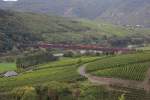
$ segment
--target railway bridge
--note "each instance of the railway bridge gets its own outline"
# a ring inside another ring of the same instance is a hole
[[[134,49],[122,48],[112,48],[106,47],[95,45],[88,45],[74,44],[54,44],[44,43],[42,44],[38,44],[38,47],[43,48],[55,48],[69,50],[85,50],[90,51],[88,50],[94,51],[109,52],[115,52],[113,53],[118,52],[124,53],[136,51]]]

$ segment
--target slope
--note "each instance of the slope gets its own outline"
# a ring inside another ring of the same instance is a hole
[[[1,40],[0,41],[1,51],[9,50],[13,48],[13,46],[19,47],[21,45],[19,44],[29,43],[33,43],[39,41],[44,41],[47,39],[45,38],[49,39],[53,42],[58,41],[56,40],[61,40],[64,42],[68,40],[66,39],[70,37],[73,42],[72,36],[73,32],[85,32],[91,30],[91,28],[86,26],[83,26],[80,22],[70,19],[61,17],[53,16],[49,16],[40,14],[26,13],[13,12],[11,11],[0,10],[0,36]],[[68,33],[68,37],[63,39],[63,38],[61,39],[61,36],[64,37],[66,36]],[[55,39],[55,37],[57,38],[59,39]],[[54,41],[52,40],[51,39],[54,39]],[[70,35],[69,33],[70,31]],[[66,35],[65,34],[66,32]],[[60,37],[57,37],[58,36]],[[48,38],[47,37],[48,36]]]
[[[17,12],[6,10],[0,10],[0,51],[3,52],[9,50],[14,50],[24,48],[20,46],[23,44],[31,44],[40,42],[40,41],[52,43],[76,43],[81,44],[79,43],[86,44],[103,44],[107,46],[112,46],[125,47],[130,44],[138,44],[149,43],[149,34],[150,30],[149,29],[129,28],[123,27],[102,22],[99,23],[92,21],[80,19],[74,19],[55,16],[51,16],[43,14],[39,14],[23,12]]]
[[[36,0],[19,0],[19,1],[14,3],[12,2],[4,2],[0,1],[0,8],[7,9],[12,9],[20,11],[36,12],[40,13],[53,14],[64,16],[79,17],[93,19],[101,19],[112,22],[116,24],[127,25],[129,24],[134,25],[140,25],[146,27],[150,27],[150,21],[149,23],[150,13],[149,14],[150,6],[150,1],[148,0],[91,0],[60,0]]]

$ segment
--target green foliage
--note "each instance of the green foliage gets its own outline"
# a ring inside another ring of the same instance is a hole
[[[0,13],[3,16],[0,16],[0,52],[6,52],[6,50],[12,50],[13,48],[17,48],[21,49],[24,48],[23,44],[28,44],[37,43],[37,41],[45,41],[55,43],[77,41],[76,39],[81,38],[79,39],[80,41],[82,37],[80,37],[81,32],[85,32],[92,29],[81,24],[81,22],[66,18],[54,16],[51,16],[40,14],[27,13],[15,12],[6,11],[2,10]],[[74,34],[74,36],[76,37],[72,38]],[[79,33],[80,34],[75,34],[75,33]],[[69,38],[70,40],[70,41],[68,40]],[[75,40],[73,39],[76,38]]]
[[[67,51],[64,53],[64,57],[74,57],[75,55],[76,54],[72,51]]]
[[[125,100],[125,94],[123,94],[117,99],[120,100]]]
[[[56,61],[57,59],[57,57],[54,57],[51,53],[47,52],[37,52],[32,54],[31,54],[23,56],[24,57],[18,57],[16,61],[16,64],[18,69],[21,68],[25,69],[31,67],[32,67],[38,64],[45,63],[51,61]]]
[[[102,22],[103,23],[99,23],[86,20],[77,20],[54,16],[50,16],[42,14],[27,13],[4,11],[2,9],[0,19],[0,52],[5,52],[9,50],[13,50],[15,48],[16,50],[20,49],[23,50],[25,49],[24,44],[35,44],[40,41],[48,42],[53,43],[76,43],[81,44],[79,43],[90,44],[96,44],[94,43],[101,44],[106,43],[106,44],[114,46],[126,46],[129,44],[138,44],[149,43],[149,30],[147,29],[130,29],[110,24]],[[139,43],[139,39],[140,37],[140,41]],[[119,41],[120,45],[118,43]]]
[[[20,88],[22,87],[18,88],[17,88],[12,91],[13,97],[15,100],[37,100],[38,99],[36,91],[34,87],[31,87],[28,86],[24,87]]]

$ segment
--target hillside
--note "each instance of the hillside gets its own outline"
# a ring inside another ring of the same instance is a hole
[[[150,0],[0,0],[0,100],[150,100]]]
[[[71,58],[69,57],[65,58],[65,57],[57,61],[41,64],[36,66],[36,70],[28,71],[20,73],[18,76],[10,77],[6,77],[0,78],[0,100],[52,100],[50,99],[56,96],[62,100],[71,100],[75,99],[86,100],[99,100],[99,98],[110,100],[118,100],[118,97],[125,93],[125,96],[122,96],[128,100],[133,100],[134,97],[137,100],[149,100],[150,97],[149,92],[144,91],[150,88],[144,88],[150,85],[148,80],[149,76],[145,76],[147,71],[145,69],[149,69],[149,65],[150,53],[148,52],[144,52],[142,53],[137,53],[122,55],[108,56],[104,55],[100,56],[87,56]],[[6,71],[9,69],[15,69],[13,63],[6,63],[4,64],[0,64],[0,71]],[[85,69],[81,75],[77,71],[85,65]],[[86,69],[88,75],[82,75]],[[137,89],[136,88],[139,84],[141,87]],[[94,76],[92,78],[91,76],[94,72]],[[137,60],[138,56],[141,58]],[[5,67],[9,65],[9,68]],[[52,99],[53,100],[59,100],[57,99]],[[137,66],[137,64],[141,64]],[[134,80],[138,79],[138,81]],[[77,96],[73,95],[77,94]],[[146,78],[146,83],[145,81]]]
[[[34,43],[35,42],[40,41],[61,42],[66,42],[69,38],[71,42],[72,41],[74,40],[70,37],[73,35],[73,32],[85,32],[91,30],[89,27],[85,26],[83,26],[80,22],[65,18],[54,16],[49,16],[40,14],[26,13],[21,13],[9,11],[0,10],[0,36],[1,40],[0,41],[1,51],[10,50],[10,49],[18,47],[22,44]],[[68,36],[68,37],[65,36],[69,35]]]
[[[17,2],[4,2],[0,1],[0,8],[7,9],[12,9],[20,11],[25,11],[43,13],[50,14],[54,14],[63,16],[67,16],[85,18],[101,20],[104,20],[115,23],[115,24],[128,25],[128,24],[135,25],[139,25],[147,27],[150,27],[150,21],[149,23],[150,17],[150,1],[148,0],[91,0],[60,0],[36,0],[20,0]]]
[[[150,27],[150,20],[149,22],[150,14],[150,1],[148,0],[122,0],[122,1],[120,0],[117,4],[117,6],[115,5],[106,10],[103,14],[96,18],[99,19],[104,19],[104,20],[119,24],[126,25],[141,25],[142,27],[146,26],[144,27]]]
[[[101,22],[100,23],[92,21],[80,19],[74,19],[55,16],[51,16],[43,14],[28,13],[22,12],[17,12],[5,10],[0,10],[0,47],[1,47],[0,51],[3,52],[3,51],[21,49],[21,45],[24,44],[38,43],[40,41],[52,43],[67,43],[88,44],[102,44],[108,46],[126,47],[127,45],[132,44],[145,44],[149,43],[150,33],[149,35],[150,30],[149,29],[141,28],[123,27],[107,23]]]

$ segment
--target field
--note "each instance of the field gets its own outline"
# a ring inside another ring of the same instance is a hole
[[[130,54],[117,56],[106,58],[104,58],[98,61],[93,62],[89,64],[88,63],[87,70],[87,71],[93,74],[93,75],[109,77],[115,77],[124,79],[137,80],[144,80],[145,76],[145,75],[147,71],[150,67],[150,62],[149,64],[150,58],[150,53],[146,52],[147,53],[142,53]]]
[[[93,74],[98,76],[113,77],[127,79],[133,80],[137,80],[139,81],[145,79],[145,75],[147,70],[148,70],[149,67],[150,69],[150,62],[147,62],[145,63],[131,64],[115,68],[110,68],[102,70],[100,70],[93,72]]]
[[[90,57],[82,56],[84,57],[70,58],[62,58],[58,61],[56,61],[44,64],[40,65],[37,65],[37,68],[34,69],[38,70],[36,69],[42,69],[55,67],[59,67],[71,65],[75,65],[81,63],[88,63],[95,60],[102,58],[100,57]]]
[[[88,57],[84,56],[86,57],[70,58],[63,58],[58,61],[46,63],[47,64],[38,65],[36,69],[30,72],[23,73],[16,77],[8,78],[0,78],[0,100],[8,100],[9,97],[9,100],[17,100],[10,98],[13,96],[8,96],[9,92],[7,91],[13,91],[19,87],[30,86],[35,86],[48,84],[52,82],[60,82],[55,84],[60,85],[63,87],[65,86],[64,83],[68,85],[69,86],[71,85],[70,89],[71,88],[80,88],[80,90],[85,91],[81,94],[83,95],[79,98],[82,100],[89,100],[93,99],[96,100],[100,98],[106,98],[110,99],[111,95],[114,95],[114,99],[112,100],[116,100],[119,95],[120,97],[121,93],[113,93],[111,94],[104,89],[106,88],[94,86],[87,82],[85,78],[81,76],[77,73],[77,69],[81,64],[85,63],[92,62],[101,58],[102,57]],[[67,95],[69,96],[59,96],[64,99],[60,99],[62,100],[74,100],[72,97],[72,96]],[[100,97],[99,94],[102,94]],[[59,87],[58,85],[57,88]]]
[[[80,58],[81,57],[77,58],[71,58],[70,60],[68,59],[63,59],[59,61],[55,62],[50,62],[52,63],[40,65],[40,67],[37,67],[37,69],[35,71],[29,72],[24,73],[16,77],[8,78],[0,78],[0,91],[10,90],[15,87],[19,86],[23,86],[28,85],[38,84],[42,82],[47,83],[45,82],[56,81],[75,81],[81,78],[81,77],[76,71],[78,66],[79,66],[77,62],[78,61],[82,59],[82,61],[83,63],[92,61],[98,59],[98,57],[84,57]]]
[[[18,91],[23,87],[29,88],[34,87],[42,86],[46,86],[48,84],[54,88],[58,89],[69,88],[69,90],[73,91],[77,89],[81,89],[79,90],[82,91],[80,95],[79,100],[97,100],[101,99],[112,100],[117,100],[121,95],[125,93],[125,97],[129,100],[135,100],[133,99],[140,100],[144,97],[147,97],[145,93],[142,91],[123,89],[119,91],[107,90],[107,87],[99,86],[91,84],[87,79],[82,76],[81,77],[77,71],[77,69],[83,64],[88,63],[87,70],[94,75],[109,77],[118,77],[136,80],[137,79],[141,79],[145,76],[140,75],[146,71],[147,67],[150,63],[148,62],[150,53],[136,53],[138,54],[133,54],[114,56],[94,56],[96,57],[87,56],[72,58],[61,58],[60,60],[43,64],[39,65],[37,65],[35,69],[32,70],[34,71],[29,71],[22,73],[19,75],[15,77],[5,78],[0,78],[0,100],[17,100],[10,98],[13,96],[7,96],[13,91]],[[60,95],[61,100],[74,100],[74,99],[71,94],[70,95],[67,91],[67,95]],[[11,63],[11,64],[7,63],[3,64],[8,67],[9,69],[4,69],[0,71],[4,71],[12,69],[15,69],[15,64]],[[99,68],[100,63],[98,62],[103,62],[103,67]],[[23,93],[21,92],[17,92],[17,94],[12,94],[14,95],[18,95],[18,93]],[[129,72],[131,76],[133,77],[128,77]],[[140,57],[140,60],[134,58]],[[12,65],[13,66],[9,68],[8,65]],[[107,67],[104,65],[109,65],[110,64],[111,65]],[[116,58],[113,60],[112,62],[112,58]],[[129,94],[128,92],[126,93],[125,91],[129,91]],[[33,96],[34,95],[28,94],[29,95]],[[119,66],[119,65],[123,65],[124,66]],[[92,68],[89,66],[93,66]],[[116,73],[121,72],[118,74]],[[111,60],[110,62],[108,61]],[[128,65],[133,65],[131,66]],[[140,72],[141,74],[138,73]],[[12,91],[10,92],[7,91]],[[22,99],[25,100],[27,99]],[[35,100],[37,99],[32,99]]]
[[[0,73],[6,71],[12,70],[16,70],[16,66],[15,63],[0,63]]]

